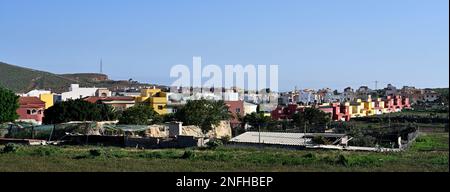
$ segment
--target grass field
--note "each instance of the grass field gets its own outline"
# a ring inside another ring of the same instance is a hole
[[[81,147],[69,146],[21,146],[14,152],[0,153],[0,171],[73,171],[77,172],[90,171],[167,171],[171,172],[182,171],[371,171],[432,171],[449,172],[448,161],[449,154],[448,133],[423,133],[408,151],[397,153],[382,153],[312,150],[284,150],[267,148],[263,149],[255,148],[238,148],[222,147],[212,150],[173,149],[153,150],[144,150],[110,147],[86,146]]]

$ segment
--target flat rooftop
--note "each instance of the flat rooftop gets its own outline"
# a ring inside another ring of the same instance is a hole
[[[345,136],[345,134],[341,134],[319,133],[294,133],[272,132],[247,132],[235,137],[230,140],[231,142],[242,143],[252,143],[275,144],[284,145],[303,146],[308,144],[313,136],[317,136],[332,137],[337,138]]]

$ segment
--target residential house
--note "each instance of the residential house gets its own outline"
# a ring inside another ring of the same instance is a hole
[[[107,97],[103,97],[91,96],[93,97],[88,97],[83,100],[93,103],[97,103],[100,102],[104,104],[108,105],[112,107],[116,110],[118,111],[122,111],[134,106],[135,104],[135,99],[134,97],[120,96]]]
[[[27,93],[22,95],[22,96],[31,97],[37,97],[41,100],[45,102],[45,109],[47,109],[52,106],[53,106],[55,102],[54,101],[54,94],[47,90],[39,90],[35,89]]]
[[[415,87],[405,86],[400,90],[400,95],[404,98],[408,98],[411,103],[416,103],[423,100],[423,97],[424,91],[420,89],[416,89]]]
[[[367,99],[369,94],[373,93],[373,90],[369,89],[368,86],[362,86],[356,90],[356,98]]]
[[[98,88],[83,88],[79,87],[79,84],[72,84],[69,91],[61,93],[61,97],[62,101],[80,99],[91,96],[96,96],[96,95]]]
[[[112,92],[109,90],[105,88],[98,88],[95,95],[98,97],[103,97],[103,98],[107,97],[111,97],[112,96]]]
[[[240,122],[238,118],[239,116],[242,117],[245,115],[244,102],[245,101],[225,101],[225,103],[228,107],[228,109],[232,115],[232,118],[230,122],[231,126],[232,127],[236,127],[240,125]]]
[[[301,108],[304,106],[300,106],[297,104],[289,104],[286,106],[280,105],[275,108],[271,113],[271,118],[274,120],[292,119],[293,115]]]
[[[301,103],[305,105],[311,105],[319,100],[319,96],[314,92],[314,90],[309,89],[305,89],[300,91],[299,92],[299,96],[297,100],[297,103]]]
[[[388,84],[386,88],[384,89],[385,91],[385,95],[388,96],[393,96],[398,95],[398,91],[396,87],[391,84]]]
[[[424,89],[423,96],[423,101],[426,102],[433,102],[439,99],[439,94],[433,90],[431,89]]]
[[[37,97],[29,97],[25,96],[27,97],[20,97],[19,100],[19,107],[16,111],[19,116],[19,121],[23,121],[28,122],[39,125],[42,124],[44,115],[45,106],[45,102],[41,100]]]
[[[343,93],[342,94],[343,101],[354,101],[356,98],[356,94],[352,88],[350,87],[346,87],[348,88],[345,88]]]
[[[135,98],[135,101],[139,103],[147,102],[158,114],[163,115],[168,113],[167,108],[167,100],[168,100],[166,91],[165,93],[160,89],[153,87],[154,88],[149,88],[141,89],[141,95]]]
[[[223,100],[226,101],[238,101],[239,99],[239,93],[228,91],[226,92],[224,92],[223,95]]]
[[[245,116],[247,114],[256,113],[257,111],[258,105],[251,103],[245,102],[244,100],[244,112]]]

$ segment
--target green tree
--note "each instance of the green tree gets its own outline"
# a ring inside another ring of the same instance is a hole
[[[326,126],[330,121],[330,115],[327,113],[320,110],[316,108],[306,108],[302,111],[300,111],[295,114],[294,113],[293,120],[294,124],[301,129],[302,129],[302,127],[305,132],[322,132],[324,131]]]
[[[265,127],[269,125],[272,121],[270,117],[266,116],[265,117],[263,113],[259,113],[253,112],[253,113],[245,115],[242,119],[241,117],[241,123],[242,121],[243,125],[247,124],[255,128],[257,128],[261,126]]]
[[[104,104],[96,104],[92,103],[79,99],[75,100],[70,100],[59,103],[57,103],[44,111],[44,124],[54,124],[67,122],[72,121],[109,121],[117,119],[117,114],[112,107]]]
[[[0,87],[0,123],[10,122],[15,121],[19,117],[16,111],[19,107],[19,103],[18,101],[19,97],[17,96],[11,91],[7,89]]]
[[[151,106],[143,104],[138,104],[134,106],[129,108],[124,111],[119,119],[119,124],[148,125],[160,122],[161,121],[161,117],[155,112]]]
[[[194,100],[188,101],[186,105],[176,112],[175,116],[177,120],[181,121],[188,125],[195,125],[200,127],[204,133],[205,133],[212,129],[212,126],[219,124],[221,120],[227,120],[231,118],[231,114],[228,110],[228,106],[222,101],[213,101],[203,99],[199,100]]]

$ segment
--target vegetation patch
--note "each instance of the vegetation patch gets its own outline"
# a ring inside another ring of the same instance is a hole
[[[420,135],[416,142],[412,144],[412,149],[397,153],[357,152],[353,151],[318,150],[291,150],[275,148],[244,148],[221,146],[214,149],[200,150],[192,148],[186,149],[153,149],[145,150],[130,148],[87,146],[34,146],[6,145],[15,152],[0,153],[0,171],[206,171],[331,171],[441,171],[448,172],[448,135],[443,133],[431,133],[424,135]],[[7,146],[1,146],[2,150]]]
[[[13,143],[9,143],[5,145],[2,150],[3,153],[14,153],[20,149],[20,145],[18,145]]]
[[[449,150],[448,143],[448,134],[436,134],[432,135],[423,135],[419,137],[415,140],[415,144],[411,147],[412,150],[423,151],[447,151]]]

